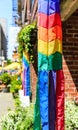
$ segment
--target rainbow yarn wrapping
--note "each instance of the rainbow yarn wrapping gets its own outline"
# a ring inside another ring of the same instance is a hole
[[[34,130],[41,130],[41,126],[42,128],[42,130],[64,130],[64,78],[62,68],[62,31],[60,13],[60,0],[38,0],[38,41],[38,75],[37,92],[35,108]]]
[[[29,57],[27,53],[23,52],[22,65],[23,63],[23,78],[22,82],[24,93],[25,96],[30,96],[30,68],[29,61]]]

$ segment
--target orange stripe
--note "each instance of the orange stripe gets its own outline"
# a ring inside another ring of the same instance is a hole
[[[56,39],[58,39],[62,41],[62,30],[61,26],[56,25],[56,26],[49,29],[44,28],[39,26],[38,31],[38,39],[43,41],[48,42],[52,41]]]

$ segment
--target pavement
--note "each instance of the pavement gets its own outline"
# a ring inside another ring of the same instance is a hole
[[[0,92],[0,121],[2,117],[8,113],[8,110],[14,110],[15,106],[14,105],[14,101],[13,97],[11,93],[6,93]],[[2,130],[1,127],[0,130]],[[1,126],[1,125],[0,124],[0,126]]]

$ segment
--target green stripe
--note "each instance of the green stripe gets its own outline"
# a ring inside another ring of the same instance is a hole
[[[58,52],[55,53],[49,56],[44,55],[40,53],[38,53],[38,68],[39,72],[41,70],[58,70],[62,69],[62,54]]]
[[[37,82],[36,91],[36,101],[35,106],[35,110],[34,114],[35,112],[34,119],[34,126],[33,130],[41,130],[41,124],[40,111],[39,98],[39,87]]]

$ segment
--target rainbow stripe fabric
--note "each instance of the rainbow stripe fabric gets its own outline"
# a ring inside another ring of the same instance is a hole
[[[22,63],[23,65],[23,77],[22,84],[24,92],[25,97],[26,96],[30,96],[30,71],[29,58],[28,53],[27,55],[24,51],[23,53]]]
[[[35,107],[35,113],[34,126],[34,130],[41,130],[42,127],[42,130],[64,130],[64,77],[62,69],[62,30],[60,14],[60,0],[38,0],[38,76],[37,91]]]

